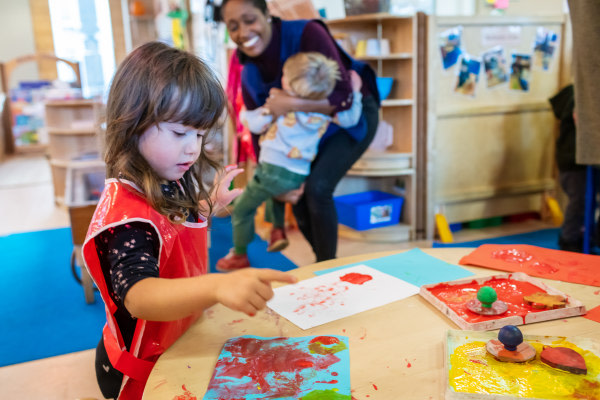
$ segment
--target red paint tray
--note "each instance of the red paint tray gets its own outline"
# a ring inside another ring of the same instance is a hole
[[[448,317],[462,329],[480,331],[498,329],[506,325],[520,325],[581,315],[586,313],[585,307],[581,301],[559,291],[524,273],[516,272],[485,277],[473,278],[421,286],[419,294]],[[477,291],[483,286],[492,286],[497,291],[498,299],[506,302],[508,306],[508,311],[502,315],[492,316],[485,316],[474,313],[466,308],[466,303],[470,300],[476,298]],[[528,295],[537,291],[541,291],[566,298],[566,306],[562,308],[546,310],[536,309],[524,303],[522,295]]]

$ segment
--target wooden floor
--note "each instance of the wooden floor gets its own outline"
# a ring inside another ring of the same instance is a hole
[[[0,236],[21,232],[50,229],[69,226],[67,210],[54,205],[50,168],[45,158],[40,156],[12,157],[0,164]],[[52,400],[95,399],[103,399],[96,383],[94,368],[94,349],[0,368],[0,399]],[[526,232],[551,227],[546,223],[531,220],[517,224],[506,224],[498,227],[472,230],[465,229],[455,234],[455,241],[466,241]],[[432,242],[424,241],[386,244],[366,243],[340,239],[338,247],[338,257],[347,256],[371,252],[418,247],[430,247]],[[289,232],[290,246],[282,253],[300,267],[314,262],[314,257],[310,248],[298,231]]]

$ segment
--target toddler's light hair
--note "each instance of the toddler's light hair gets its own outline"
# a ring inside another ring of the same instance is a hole
[[[302,52],[289,57],[284,64],[283,69],[284,74],[292,91],[298,96],[306,99],[319,100],[327,98],[333,90],[337,81],[341,76],[337,62],[317,52]]]

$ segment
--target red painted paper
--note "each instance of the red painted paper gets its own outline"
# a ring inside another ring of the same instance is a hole
[[[600,306],[599,306],[587,311],[587,313],[583,317],[593,321],[598,322],[600,323]]]
[[[486,244],[480,246],[471,253],[461,259],[459,265],[469,265],[511,272],[523,272],[529,275],[548,279],[595,286],[600,286],[600,256],[590,255],[549,249],[528,245],[500,245]]]

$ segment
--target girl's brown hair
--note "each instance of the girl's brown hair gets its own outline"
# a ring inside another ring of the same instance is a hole
[[[226,102],[223,88],[213,71],[203,62],[194,55],[159,42],[149,42],[132,51],[120,65],[113,79],[108,97],[106,113],[106,147],[104,156],[107,167],[107,177],[129,180],[139,187],[151,206],[174,222],[184,222],[190,209],[196,215],[201,212],[208,216],[212,210],[209,191],[201,179],[210,168],[216,169],[218,164],[207,155],[205,145],[220,121]],[[206,131],[198,160],[180,179],[184,194],[172,198],[164,195],[161,186],[161,179],[150,166],[138,150],[140,136],[150,127],[166,121],[174,122]],[[209,210],[200,209],[200,200],[205,200]]]

